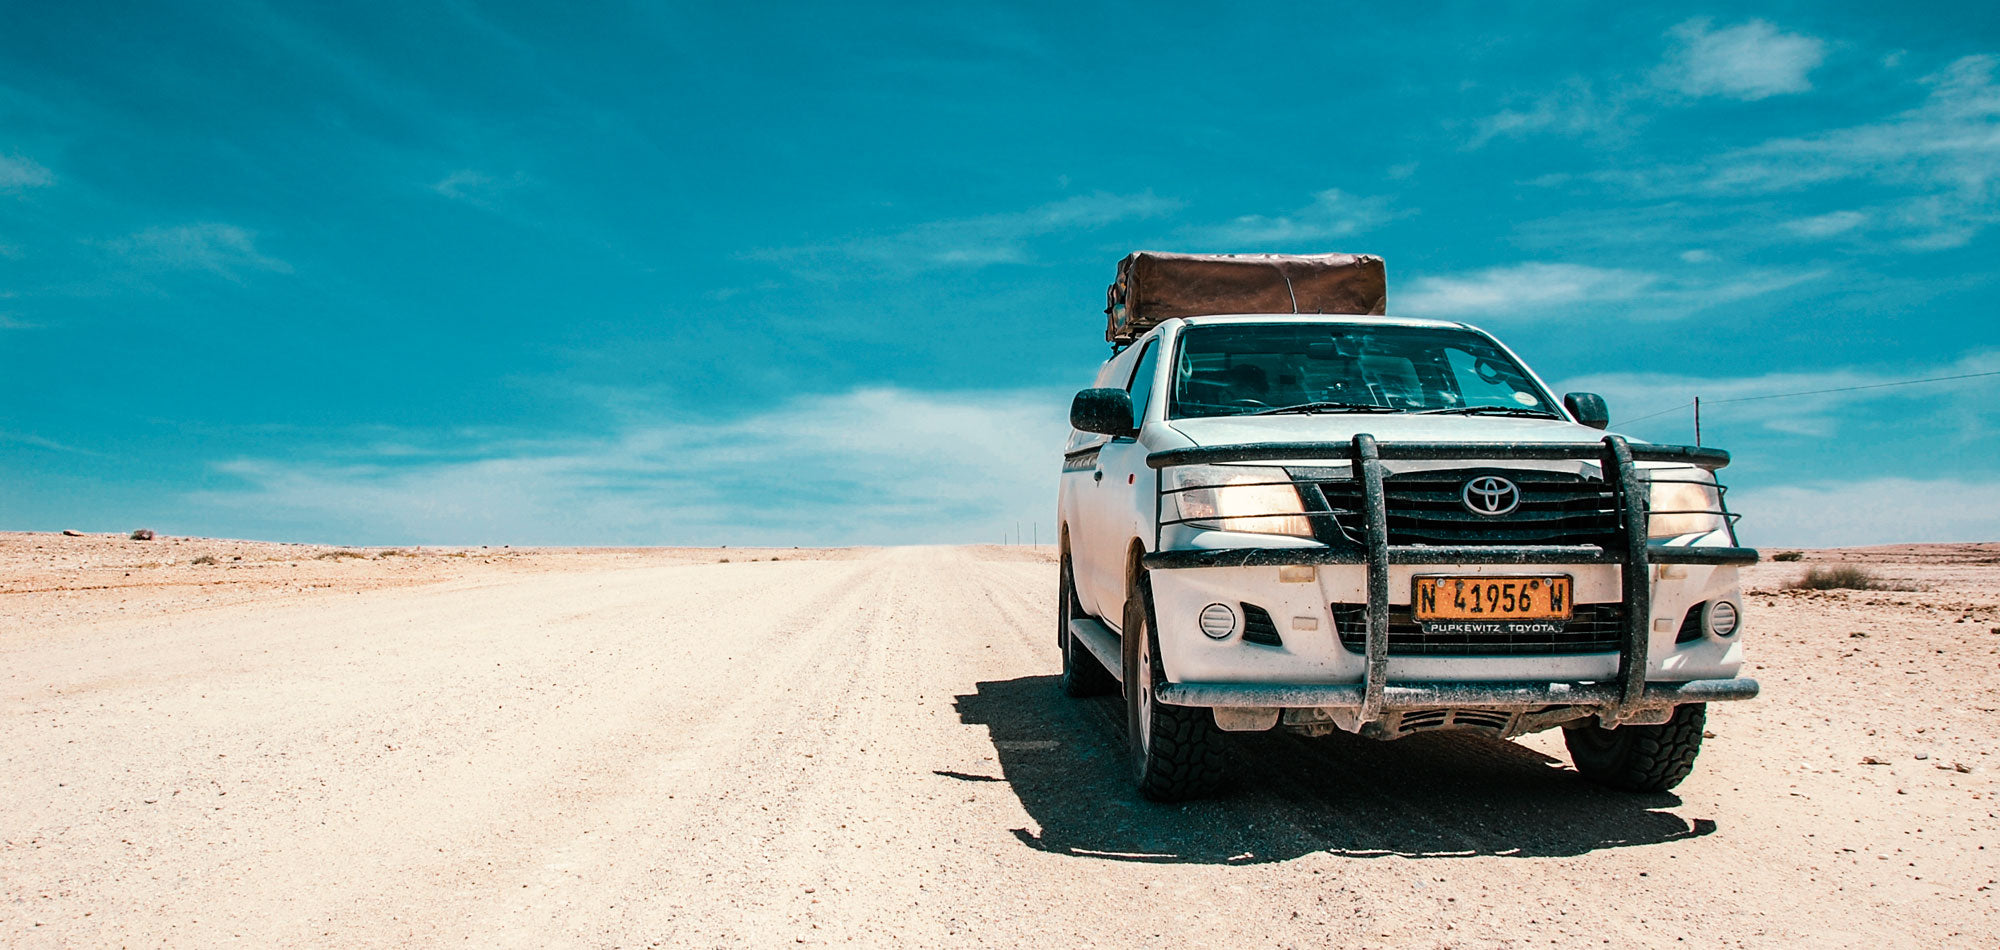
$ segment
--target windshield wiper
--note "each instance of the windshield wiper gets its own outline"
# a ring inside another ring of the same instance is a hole
[[[1297,413],[1301,414],[1330,413],[1399,413],[1405,410],[1369,403],[1331,402],[1311,402],[1301,404],[1246,413],[1246,415],[1264,415]]]
[[[1560,419],[1559,415],[1546,410],[1497,406],[1466,406],[1422,411],[1417,414],[1497,415]]]

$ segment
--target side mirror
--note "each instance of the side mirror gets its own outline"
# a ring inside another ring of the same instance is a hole
[[[1070,414],[1071,426],[1081,431],[1120,437],[1134,436],[1132,400],[1127,392],[1114,388],[1094,388],[1080,391],[1074,398]]]
[[[1601,430],[1607,428],[1610,421],[1608,407],[1602,396],[1592,393],[1577,392],[1564,395],[1564,405],[1575,419],[1583,425]]]

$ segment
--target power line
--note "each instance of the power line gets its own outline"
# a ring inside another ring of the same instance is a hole
[[[1694,404],[1690,401],[1631,419],[1621,420],[1611,424],[1615,426],[1621,426],[1653,418],[1690,407]]]
[[[1772,394],[1711,400],[1716,403],[1729,403],[1797,396],[1823,394],[1892,387],[1924,383],[1994,376],[2000,376],[2000,371],[1983,372],[1882,383],[1789,393]]]
[[[1834,388],[1718,399],[1710,399],[1709,403],[1737,403],[1741,402],[1876,389],[1927,383],[1987,377],[2000,376],[2000,371],[1981,372]],[[1626,425],[1691,407],[1695,402],[1691,401],[1637,417],[1617,422],[1612,425]]]

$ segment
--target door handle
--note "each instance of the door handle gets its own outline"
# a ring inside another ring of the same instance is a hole
[[[1103,471],[1101,469],[1094,471],[1094,480],[1100,482],[1103,480],[1104,475]]]

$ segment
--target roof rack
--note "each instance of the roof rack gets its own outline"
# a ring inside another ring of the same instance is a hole
[[[1381,256],[1335,253],[1297,255],[1275,254],[1198,254],[1138,251],[1119,261],[1116,280],[1107,288],[1107,342],[1124,347],[1164,320],[1179,317],[1225,314],[1266,313],[1383,315],[1386,311],[1386,267]]]

